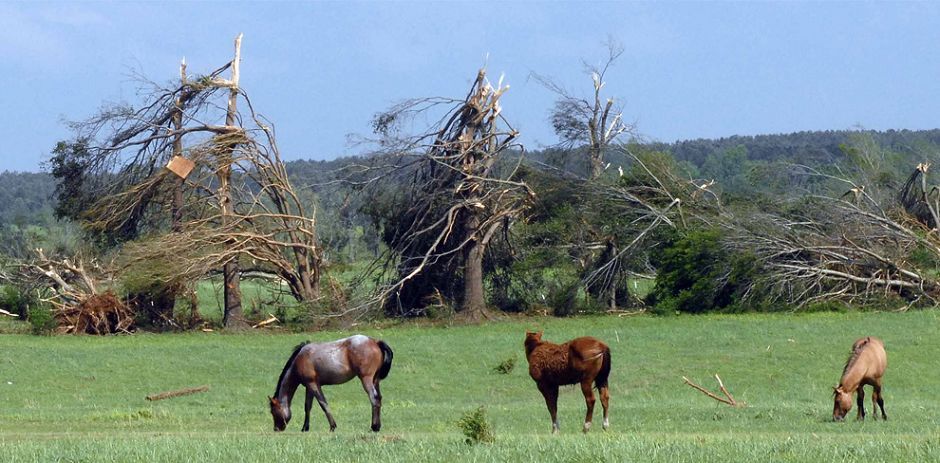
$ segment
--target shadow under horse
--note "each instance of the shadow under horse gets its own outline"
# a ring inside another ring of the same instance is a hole
[[[609,347],[598,339],[591,337],[580,337],[562,344],[555,344],[541,340],[542,332],[526,332],[525,348],[530,374],[544,398],[552,420],[552,434],[559,432],[557,414],[557,402],[559,385],[580,384],[587,408],[583,431],[587,433],[592,424],[593,412],[595,398],[591,387],[593,382],[599,392],[604,414],[603,429],[609,428],[608,406],[609,402],[608,379],[611,366],[611,355]]]
[[[372,404],[372,431],[377,432],[381,429],[380,415],[382,398],[379,385],[380,381],[386,378],[391,368],[393,356],[392,350],[385,342],[362,335],[355,335],[327,343],[314,343],[306,342],[296,346],[283,369],[277,383],[274,397],[268,397],[275,431],[284,431],[291,418],[291,401],[298,387],[303,384],[306,388],[305,413],[302,431],[308,431],[312,403],[315,397],[329,422],[331,433],[336,429],[336,423],[320,386],[346,383],[353,378],[358,377]]]

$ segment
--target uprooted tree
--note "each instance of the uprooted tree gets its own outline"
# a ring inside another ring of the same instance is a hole
[[[105,266],[100,265],[96,259],[87,259],[82,256],[49,256],[41,249],[34,249],[31,256],[14,264],[8,275],[0,276],[0,281],[10,282],[26,294],[37,294],[36,302],[48,306],[57,332],[64,333],[108,334],[128,332],[134,329],[135,318],[132,310],[108,288],[113,277]]]
[[[759,270],[747,292],[750,297],[801,307],[814,302],[833,301],[860,303],[898,298],[906,307],[915,304],[936,304],[940,297],[940,283],[935,275],[940,259],[940,241],[935,224],[938,210],[937,189],[929,184],[930,163],[919,163],[900,187],[886,183],[879,185],[864,176],[853,176],[842,173],[827,173],[805,166],[792,166],[794,173],[816,178],[829,183],[828,191],[844,191],[844,194],[817,193],[801,196],[783,212],[753,212],[726,223],[725,247],[731,251],[751,253]]]
[[[320,257],[314,216],[308,211],[289,182],[270,123],[255,111],[250,100],[239,84],[241,34],[235,41],[235,59],[204,76],[188,76],[185,63],[180,66],[180,82],[168,87],[154,84],[139,106],[120,105],[106,108],[89,120],[71,125],[77,135],[72,142],[59,145],[50,163],[54,175],[60,179],[59,201],[63,212],[81,220],[86,229],[111,242],[125,242],[118,260],[124,272],[134,272],[164,288],[180,288],[221,270],[224,281],[224,324],[229,327],[244,325],[239,286],[240,274],[249,271],[283,281],[298,301],[314,301],[319,295]],[[231,70],[231,79],[220,77],[225,70]],[[171,309],[174,297],[167,297]],[[223,125],[212,122],[224,119]]]
[[[486,316],[483,261],[493,240],[505,235],[513,221],[522,215],[532,193],[526,184],[515,179],[518,162],[503,162],[504,154],[513,148],[517,133],[501,115],[500,98],[508,88],[500,83],[493,87],[486,78],[485,70],[480,70],[466,98],[462,100],[439,98],[408,101],[375,118],[376,131],[386,136],[383,141],[388,150],[383,158],[397,160],[386,178],[411,179],[406,189],[401,189],[380,219],[385,241],[390,250],[382,264],[394,267],[395,280],[383,288],[380,295],[389,314],[404,316],[421,314],[431,298],[442,297],[458,302],[458,308],[468,319],[479,319]],[[438,125],[417,136],[398,136],[397,129],[404,118],[442,107],[447,108]]]

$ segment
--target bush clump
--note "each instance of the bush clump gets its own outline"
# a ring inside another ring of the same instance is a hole
[[[461,429],[466,437],[465,442],[471,445],[481,443],[493,442],[495,439],[492,428],[487,419],[484,406],[481,406],[473,411],[467,413],[457,422],[457,426]]]
[[[714,311],[733,312],[745,311],[744,296],[755,284],[760,268],[754,256],[745,253],[733,254],[723,247],[717,230],[693,230],[684,235],[675,235],[651,254],[651,260],[658,270],[655,286],[647,297],[647,303],[653,307],[653,313],[666,314],[678,312],[691,313],[702,313]]]
[[[512,372],[515,366],[516,362],[516,356],[514,355],[499,363],[495,368],[494,366],[494,371],[500,374],[508,374]]]
[[[51,334],[57,328],[58,324],[51,307],[47,304],[34,304],[29,307],[27,319],[32,327],[33,334]]]

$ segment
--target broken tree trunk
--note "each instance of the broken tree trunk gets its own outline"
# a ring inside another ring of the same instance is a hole
[[[223,265],[223,278],[224,310],[223,323],[226,328],[240,328],[246,326],[241,303],[240,281],[238,257],[236,256]],[[219,188],[218,192],[221,209],[223,226],[229,225],[232,220],[233,209],[231,193],[231,179],[233,155],[237,145],[231,145],[224,150],[219,163]],[[230,95],[229,95],[226,119],[226,126],[231,129],[237,125],[237,110],[236,106],[239,89],[240,50],[242,33],[235,38],[235,53],[231,69]]]

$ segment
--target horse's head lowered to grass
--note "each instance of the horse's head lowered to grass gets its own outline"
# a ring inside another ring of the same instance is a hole
[[[283,407],[278,398],[268,397],[269,401],[270,409],[274,422],[274,432],[283,431],[286,427],[290,420],[291,416],[290,407]]]

